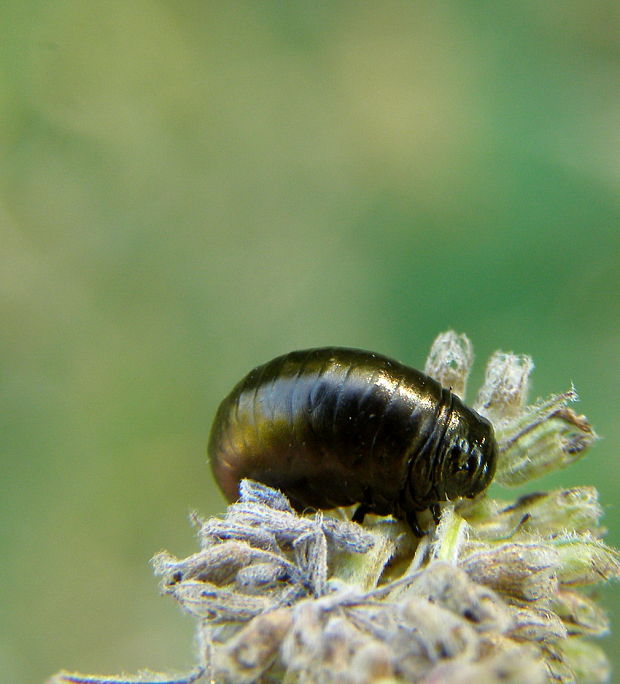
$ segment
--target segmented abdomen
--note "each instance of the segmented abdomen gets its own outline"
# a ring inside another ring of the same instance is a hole
[[[378,354],[342,348],[323,348],[289,353],[255,369],[238,384],[220,406],[211,432],[209,452],[215,477],[229,499],[236,500],[238,483],[245,476],[283,490],[296,507],[328,508],[362,502],[379,515],[390,513],[407,477],[408,463],[422,447],[433,430],[442,391],[440,385],[422,373]]]

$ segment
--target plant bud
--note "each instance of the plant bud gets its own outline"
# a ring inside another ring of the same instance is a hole
[[[550,541],[550,543],[559,554],[558,579],[563,586],[580,586],[592,584],[620,577],[620,553],[599,540],[583,536],[572,535]]]
[[[568,664],[572,670],[577,681],[581,684],[596,684],[608,681],[610,672],[609,664],[603,651],[599,646],[591,642],[575,637],[573,637],[561,642],[560,647]]]
[[[551,642],[567,637],[567,630],[559,617],[549,610],[526,607],[515,607],[513,610],[514,626],[508,634],[518,641]]]
[[[557,579],[555,570],[558,562],[558,557],[554,550],[537,544],[509,543],[496,547],[475,552],[461,560],[461,565],[472,579],[512,598],[533,601],[549,597],[557,591]]]
[[[497,437],[500,444],[501,457],[498,462],[496,480],[501,484],[508,486],[516,486],[542,476],[549,472],[564,468],[578,460],[597,437],[587,420],[566,407],[567,401],[573,401],[578,397],[573,390],[560,395],[554,395],[544,402],[529,408],[523,418],[513,423],[509,429],[498,431]]]
[[[495,422],[503,422],[520,414],[526,402],[529,383],[529,376],[534,367],[532,359],[528,356],[497,351],[491,357],[487,365],[484,382],[476,400],[474,407],[477,411]]]
[[[471,343],[465,335],[458,335],[453,331],[448,331],[439,335],[433,343],[425,367],[424,372],[437,381],[444,387],[449,389],[460,398],[464,398],[467,380],[473,361],[473,351]]]
[[[224,645],[222,649],[217,649],[214,668],[223,681],[232,682],[236,684],[249,684],[256,681],[271,665],[278,652],[281,643],[292,624],[292,618],[290,609],[281,608],[259,616],[251,621]]]
[[[565,589],[561,589],[552,599],[551,607],[562,620],[567,628],[569,635],[582,635],[603,636],[609,632],[609,619],[604,610],[591,599],[578,592]]]

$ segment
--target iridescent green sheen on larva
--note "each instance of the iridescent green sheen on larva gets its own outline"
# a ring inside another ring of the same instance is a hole
[[[309,508],[325,509],[360,504],[354,519],[361,521],[366,512],[406,519],[418,534],[417,512],[430,508],[436,517],[438,503],[460,497],[474,497],[488,486],[495,472],[497,448],[491,424],[436,381],[421,372],[379,354],[355,349],[331,347],[290,352],[258,367],[237,384],[220,405],[212,427],[208,450],[215,479],[229,500],[237,499],[240,479],[249,478],[282,490],[298,510]]]

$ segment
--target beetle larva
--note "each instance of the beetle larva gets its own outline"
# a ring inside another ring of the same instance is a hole
[[[299,511],[307,507],[323,509],[360,504],[353,519],[362,522],[365,513],[394,516],[408,521],[415,533],[421,534],[416,513],[430,508],[437,521],[439,502],[477,495],[489,485],[495,471],[497,450],[492,425],[439,383],[419,371],[376,353],[352,349],[331,347],[290,352],[252,370],[221,403],[213,424],[208,448],[215,479],[230,501],[237,499],[240,479],[251,478],[283,491]]]

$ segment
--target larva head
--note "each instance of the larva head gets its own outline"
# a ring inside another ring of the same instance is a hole
[[[498,449],[491,423],[471,409],[468,408],[456,399],[443,440],[439,460],[436,487],[442,499],[453,500],[459,497],[473,498],[485,490],[493,479],[497,463]]]

